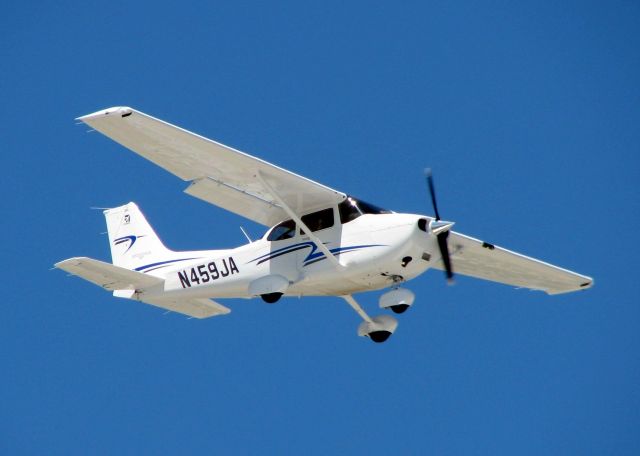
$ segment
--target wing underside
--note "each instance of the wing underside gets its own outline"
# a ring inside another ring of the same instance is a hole
[[[549,294],[557,294],[570,292],[588,288],[594,283],[592,278],[549,264],[470,237],[451,231],[448,242],[452,254],[451,258],[453,269],[455,273],[524,288],[544,291]],[[434,266],[438,269],[444,269],[441,261]]]
[[[343,200],[346,196],[342,193],[249,155],[127,107],[114,107],[81,117],[79,119],[110,138],[184,180],[191,183],[184,192],[265,225],[270,226],[288,217],[275,198],[257,177],[261,176],[296,213],[301,214],[332,205]]]

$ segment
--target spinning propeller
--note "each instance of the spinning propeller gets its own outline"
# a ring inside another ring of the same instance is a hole
[[[445,270],[445,275],[449,284],[453,284],[453,272],[447,240],[450,228],[453,226],[454,222],[441,221],[438,209],[435,193],[434,183],[432,173],[430,168],[425,169],[425,174],[436,219],[430,225],[431,230],[436,236]]]

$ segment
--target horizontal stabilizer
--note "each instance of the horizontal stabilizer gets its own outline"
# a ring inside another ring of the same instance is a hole
[[[165,280],[152,276],[127,269],[97,260],[85,257],[77,257],[68,259],[55,264],[55,267],[64,270],[70,274],[78,276],[107,290],[138,290],[147,289],[162,284]]]
[[[141,296],[142,302],[169,310],[192,317],[201,319],[230,313],[230,309],[216,302],[206,298],[174,298],[174,299],[159,297],[149,298]]]

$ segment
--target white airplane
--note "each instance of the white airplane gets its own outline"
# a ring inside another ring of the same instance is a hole
[[[444,270],[449,282],[456,273],[515,286],[557,294],[590,288],[593,279],[452,231],[453,222],[440,220],[431,173],[427,179],[436,217],[397,213],[380,208],[241,152],[127,107],[114,107],[81,117],[81,121],[189,183],[186,193],[269,227],[263,238],[233,249],[176,252],[165,247],[136,205],[132,203],[104,211],[106,220],[113,264],[85,257],[72,258],[59,262],[55,266],[113,292],[116,297],[132,299],[197,318],[204,318],[230,313],[229,309],[210,298],[261,298],[268,303],[274,303],[283,296],[340,296],[363,318],[357,334],[382,343],[397,329],[398,321],[390,315],[369,316],[353,297],[354,293],[389,288],[380,298],[379,306],[399,314],[414,303],[414,293],[400,285],[433,268]]]

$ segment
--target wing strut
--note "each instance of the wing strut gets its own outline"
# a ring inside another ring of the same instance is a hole
[[[260,170],[257,170],[256,176],[263,186],[267,189],[282,208],[299,226],[303,228],[305,234],[312,240],[319,250],[323,252],[329,261],[338,269],[345,268],[339,262],[335,256],[324,244],[319,238],[312,233],[312,232],[301,219],[287,204],[275,190],[266,180]]]
[[[352,295],[344,295],[340,297],[342,297],[365,321],[371,324],[375,324],[374,322],[369,316],[355,300]]]

